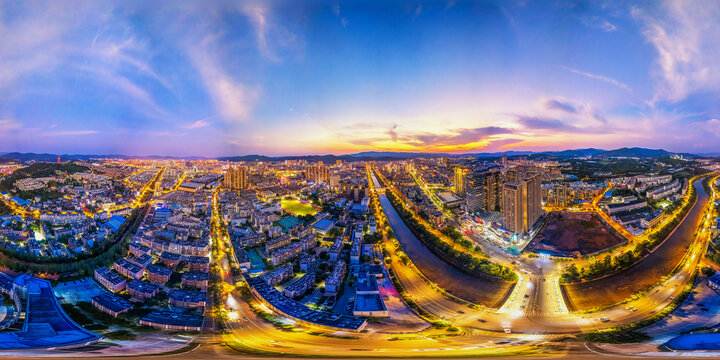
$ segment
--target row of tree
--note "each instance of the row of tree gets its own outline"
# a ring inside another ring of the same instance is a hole
[[[433,252],[454,266],[465,272],[474,276],[479,276],[488,275],[510,281],[517,281],[517,274],[512,270],[505,266],[493,262],[488,259],[479,257],[464,251],[459,250],[450,244],[444,241],[430,231],[422,224],[407,210],[402,205],[397,197],[390,190],[386,195],[399,215],[408,226],[415,236]],[[472,247],[472,243],[461,237],[459,241],[469,243],[467,247]]]
[[[3,248],[0,254],[0,265],[17,271],[24,272],[55,274],[60,274],[64,273],[83,276],[91,275],[97,267],[109,264],[126,254],[129,240],[141,223],[145,213],[146,207],[134,209],[130,217],[114,234],[110,235],[103,245],[94,249],[90,253],[79,254],[72,258],[62,257],[39,256],[26,252],[21,252],[8,248]]]
[[[663,242],[680,223],[693,206],[697,196],[694,186],[691,183],[688,188],[688,201],[684,202],[681,209],[674,215],[671,221],[665,223],[663,227],[647,237],[644,241],[638,243],[632,248],[618,255],[613,256],[609,254],[593,262],[589,266],[579,268],[573,263],[566,268],[561,275],[561,282],[570,282],[596,279],[630,267],[645,257],[648,250],[653,249]]]

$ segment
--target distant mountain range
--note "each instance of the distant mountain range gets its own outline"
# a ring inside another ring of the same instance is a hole
[[[526,156],[531,159],[568,159],[581,157],[604,158],[620,157],[657,158],[667,157],[677,154],[690,158],[695,157],[719,157],[720,153],[709,153],[696,155],[685,153],[675,153],[660,149],[651,149],[634,147],[609,150],[591,148],[543,152],[517,151],[467,154],[430,153],[392,152],[370,151],[344,155],[331,155],[275,156],[251,155],[219,157],[215,158],[207,157],[183,157],[154,155],[150,156],[104,155],[76,154],[23,153],[16,152],[0,153],[0,162],[13,161],[25,162],[27,161],[56,162],[59,156],[61,161],[75,160],[108,159],[182,159],[190,160],[215,159],[220,161],[243,162],[274,161],[295,160],[322,161],[328,163],[333,163],[339,160],[348,162],[370,160],[382,161],[415,158],[460,157],[474,156],[482,158],[498,158],[506,155],[511,158],[522,156]]]

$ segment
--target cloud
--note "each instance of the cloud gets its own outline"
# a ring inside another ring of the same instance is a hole
[[[280,60],[269,48],[267,37],[268,28],[267,15],[267,8],[256,6],[243,7],[242,11],[249,19],[254,28],[258,49],[263,56],[271,60],[276,62]]]
[[[333,14],[338,18],[339,18],[344,29],[345,28],[346,28],[349,23],[346,17],[342,16],[339,4],[334,4],[331,9]]]
[[[526,129],[535,130],[568,130],[575,131],[578,129],[571,125],[565,123],[557,119],[536,117],[530,116],[517,116],[516,121],[522,126]]]
[[[699,91],[716,91],[720,89],[720,64],[716,61],[720,53],[720,44],[717,40],[720,35],[720,5],[715,1],[697,1],[690,3],[683,1],[670,0],[651,4],[647,8],[637,7],[632,8],[631,15],[637,20],[648,43],[654,47],[657,53],[656,66],[652,74],[657,82],[653,101],[661,100],[676,101],[682,100],[691,93]]]
[[[489,127],[484,127],[468,129],[451,129],[449,134],[426,133],[406,136],[406,141],[417,145],[428,146],[436,146],[441,145],[445,146],[450,145],[459,145],[478,142],[486,139],[494,135],[509,134],[513,132],[513,129],[491,126]]]
[[[222,119],[228,122],[247,122],[254,106],[259,97],[259,91],[238,81],[229,74],[222,62],[223,54],[216,44],[216,37],[209,35],[203,38],[200,44],[186,44],[186,50],[213,102],[215,107]]]
[[[567,67],[563,67],[565,70],[593,79],[605,82],[613,85],[623,89],[629,92],[632,92],[632,89],[627,85],[615,79],[608,77],[594,74]]]
[[[561,98],[545,98],[541,100],[541,106],[543,109],[562,113],[570,116],[572,121],[579,122],[590,122],[594,121],[603,124],[607,124],[607,120],[600,110],[589,104],[580,104]]]
[[[396,131],[398,127],[398,124],[394,124],[390,129],[388,132],[392,140],[392,141],[397,142],[398,138],[398,135]]]
[[[572,114],[577,114],[578,111],[574,104],[570,103],[570,102],[558,99],[544,99],[543,104],[544,108],[550,110],[557,110]]]
[[[193,123],[185,126],[183,126],[183,128],[190,129],[197,129],[206,127],[212,124],[204,119],[200,119]]]
[[[415,9],[414,14],[414,18],[416,18],[420,16],[422,14],[423,8],[422,4],[419,4]]]
[[[278,52],[282,50],[302,48],[302,45],[295,33],[291,32],[278,21],[271,21],[273,13],[266,7],[254,5],[242,7],[240,10],[248,19],[254,30],[257,47],[261,55],[266,59],[276,63],[283,61],[282,57]],[[341,20],[346,27],[346,20]]]
[[[0,47],[0,94],[10,91],[17,95],[17,88],[23,89],[21,94],[48,91],[39,84],[53,83],[49,79],[72,79],[66,83],[75,85],[63,87],[61,96],[82,95],[100,96],[105,95],[121,95],[124,106],[149,118],[166,119],[171,115],[153,99],[157,89],[150,90],[150,81],[172,91],[170,84],[149,65],[154,55],[136,35],[134,28],[122,17],[117,17],[112,8],[101,4],[85,4],[81,6],[74,6],[70,3],[34,7],[19,3],[7,7],[0,25],[0,35],[4,46]],[[100,28],[91,40],[87,37],[87,32]],[[95,90],[98,83],[104,90],[92,92],[88,88]],[[70,94],[71,90],[80,92]]]
[[[72,130],[70,131],[51,131],[38,133],[37,136],[49,137],[68,136],[73,136],[92,135],[100,133],[96,130]]]
[[[617,30],[617,28],[614,24],[609,21],[598,16],[592,16],[590,17],[585,17],[581,19],[582,23],[591,28],[596,28],[606,32],[613,32]]]
[[[21,126],[16,120],[12,119],[0,119],[0,135],[8,134],[9,133],[14,130],[17,130],[21,128]]]
[[[716,138],[720,138],[720,120],[713,118],[703,123],[701,126],[703,129],[715,135]]]

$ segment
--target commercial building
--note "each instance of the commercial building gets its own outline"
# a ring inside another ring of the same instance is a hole
[[[376,294],[362,295],[358,294],[354,305],[353,312],[353,316],[370,317],[388,317],[389,313],[387,308],[384,303],[380,295]]]
[[[64,311],[58,301],[48,280],[35,278],[29,275],[23,274],[13,279],[12,296],[20,301],[25,313],[22,329],[18,331],[9,331],[0,333],[0,349],[9,350],[53,349],[86,346],[101,340],[103,337],[85,329],[71,319]]]
[[[605,205],[607,213],[611,215],[622,212],[629,211],[642,208],[647,206],[647,201],[642,199],[638,199],[627,202],[621,203],[609,203]]]

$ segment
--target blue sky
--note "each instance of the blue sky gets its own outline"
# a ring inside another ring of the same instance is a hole
[[[640,2],[592,1],[435,1],[431,2],[379,1],[148,2],[0,1],[0,151],[147,155],[338,154],[369,150],[463,152],[639,146],[700,153],[720,151],[720,61],[720,5],[710,1],[644,1]]]

